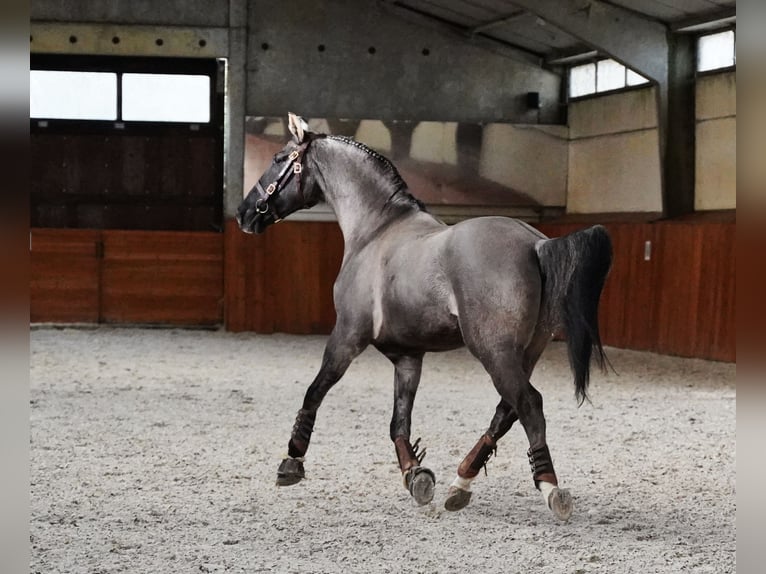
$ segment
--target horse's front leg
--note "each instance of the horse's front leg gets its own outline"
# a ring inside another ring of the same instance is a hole
[[[423,354],[405,355],[390,353],[385,354],[391,360],[395,367],[394,409],[390,428],[391,439],[394,443],[398,462],[402,473],[405,486],[418,504],[423,505],[428,504],[433,499],[435,482],[435,475],[430,469],[423,467],[421,463],[425,455],[425,448],[418,450],[418,442],[413,446],[410,441],[411,417],[413,405],[421,374]]]
[[[288,456],[282,460],[277,472],[277,486],[289,486],[297,483],[305,477],[303,462],[309,446],[318,409],[327,393],[342,377],[355,357],[363,350],[366,345],[360,343],[356,340],[342,335],[336,326],[329,339],[325,349],[322,364],[318,373],[306,392],[302,407],[298,412],[288,445]]]

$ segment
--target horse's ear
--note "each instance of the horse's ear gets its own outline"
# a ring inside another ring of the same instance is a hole
[[[288,113],[288,127],[290,132],[293,136],[295,143],[300,144],[304,142],[309,132],[309,128],[305,119],[293,113]]]

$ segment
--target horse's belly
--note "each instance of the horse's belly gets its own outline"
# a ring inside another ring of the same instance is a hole
[[[458,348],[464,344],[457,316],[451,313],[433,309],[418,309],[390,308],[385,310],[376,325],[376,331],[373,342],[377,345],[425,351],[440,351]]]

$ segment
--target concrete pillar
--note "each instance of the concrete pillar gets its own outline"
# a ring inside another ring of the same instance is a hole
[[[226,219],[234,217],[237,208],[243,198],[246,96],[247,26],[247,0],[230,0],[229,19],[229,43],[227,73],[227,103],[225,125],[225,170],[224,215]]]

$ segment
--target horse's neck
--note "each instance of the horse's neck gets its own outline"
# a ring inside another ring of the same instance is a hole
[[[382,174],[372,162],[365,161],[364,153],[353,149],[343,149],[344,143],[331,141],[318,159],[319,168],[322,174],[325,199],[335,212],[347,249],[365,244],[384,226],[401,215],[395,210],[388,211],[385,205],[397,188]]]

